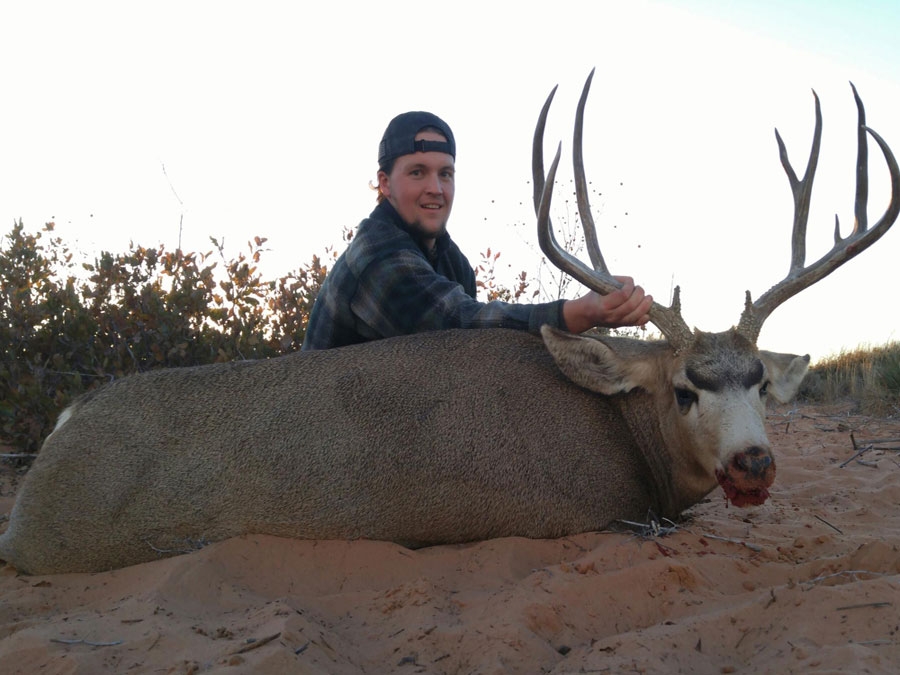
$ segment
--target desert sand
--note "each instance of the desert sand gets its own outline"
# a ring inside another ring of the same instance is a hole
[[[374,541],[299,541],[250,535],[213,544],[197,552],[103,573],[24,577],[8,565],[0,571],[0,673],[266,673],[479,673],[897,673],[900,664],[900,418],[880,419],[850,414],[848,406],[820,407],[794,406],[771,409],[768,424],[779,468],[769,502],[746,510],[727,505],[719,488],[675,525],[663,522],[656,532],[599,532],[544,542],[515,538],[414,550]],[[23,474],[6,465],[0,485],[0,529],[4,524]],[[854,460],[855,449],[870,448]]]

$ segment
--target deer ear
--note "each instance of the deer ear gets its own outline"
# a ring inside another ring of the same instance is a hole
[[[616,352],[601,340],[560,331],[548,325],[544,325],[541,330],[544,343],[560,370],[574,383],[592,391],[607,395],[625,393],[636,387],[642,386],[647,376],[646,362]]]
[[[778,402],[787,403],[795,397],[806,374],[810,363],[810,358],[809,354],[801,356],[760,350],[760,356],[766,367],[769,377],[769,392]]]

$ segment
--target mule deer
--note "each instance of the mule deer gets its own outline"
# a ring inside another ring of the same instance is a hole
[[[804,179],[797,180],[779,136],[780,154],[794,194],[793,254],[788,276],[752,303],[749,293],[738,326],[722,333],[691,331],[681,317],[678,294],[669,308],[653,304],[650,318],[666,339],[657,341],[571,335],[545,327],[541,336],[499,329],[434,332],[324,351],[297,353],[274,359],[151,372],[122,379],[85,395],[64,411],[22,486],[0,545],[0,556],[21,571],[36,574],[102,570],[147,561],[243,533],[261,533],[302,538],[374,538],[418,546],[512,536],[549,538],[604,528],[617,519],[641,519],[649,510],[672,519],[720,484],[736,506],[763,503],[776,468],[764,427],[765,398],[791,399],[807,369],[809,357],[772,354],[754,346],[763,322],[776,307],[873,243],[890,227],[900,211],[900,172],[887,144],[864,124],[863,105],[856,96],[860,118],[856,226],[820,260],[805,267],[804,239],[811,186],[819,149],[821,117],[817,98],[815,139]],[[593,269],[561,249],[554,240],[548,216],[559,150],[544,182],[542,152],[543,130],[553,93],[541,112],[534,139],[535,197],[541,246],[555,265],[602,294],[618,286],[602,259],[588,205],[581,154],[581,132],[590,76],[577,109],[574,146],[578,196]],[[871,230],[866,224],[866,134],[875,138],[887,161],[892,181],[891,205]]]

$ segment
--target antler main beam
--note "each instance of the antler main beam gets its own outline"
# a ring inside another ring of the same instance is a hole
[[[553,233],[549,214],[555,177],[561,154],[560,143],[545,182],[543,164],[543,138],[549,109],[557,88],[553,88],[540,113],[534,136],[532,166],[534,186],[534,201],[538,224],[538,239],[542,251],[555,266],[587,287],[603,295],[609,294],[623,285],[610,274],[599,247],[595,225],[591,213],[583,163],[583,124],[584,110],[594,71],[592,70],[585,83],[577,109],[573,145],[573,159],[577,201],[588,251],[593,265],[593,269],[559,245]],[[693,334],[681,316],[679,291],[676,287],[671,308],[653,302],[649,312],[649,318],[676,351],[689,345],[693,340]]]
[[[900,169],[887,143],[873,130],[866,126],[864,107],[855,87],[851,84],[858,111],[858,148],[856,170],[855,222],[853,230],[845,239],[841,237],[839,220],[835,215],[834,246],[823,257],[808,266],[804,266],[806,257],[805,242],[812,186],[818,159],[821,139],[822,119],[818,96],[814,93],[816,122],[811,152],[803,179],[798,179],[788,159],[785,146],[779,133],[775,131],[781,161],[789,180],[794,199],[794,215],[791,264],[787,276],[752,303],[749,290],[746,294],[745,308],[738,323],[738,331],[755,342],[766,319],[780,304],[826,276],[876,242],[893,224],[900,213]],[[867,135],[871,135],[881,149],[889,169],[892,187],[889,205],[880,220],[869,230],[867,222],[868,168]]]

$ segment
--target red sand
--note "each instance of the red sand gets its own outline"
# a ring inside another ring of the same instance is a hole
[[[886,447],[900,447],[900,421],[851,416],[841,411],[798,407],[770,411],[769,429],[779,467],[769,502],[746,510],[727,506],[720,488],[692,510],[673,535],[642,538],[632,534],[592,533],[551,541],[507,539],[413,551],[378,541],[297,541],[251,535],[211,545],[198,552],[106,573],[26,577],[8,566],[0,572],[0,671],[7,673],[348,673],[734,673],[896,673],[900,665],[900,456],[895,450],[869,450],[859,462],[838,466],[854,454],[850,433],[859,441],[894,438]],[[0,485],[0,519],[9,512],[18,476],[6,466]]]

